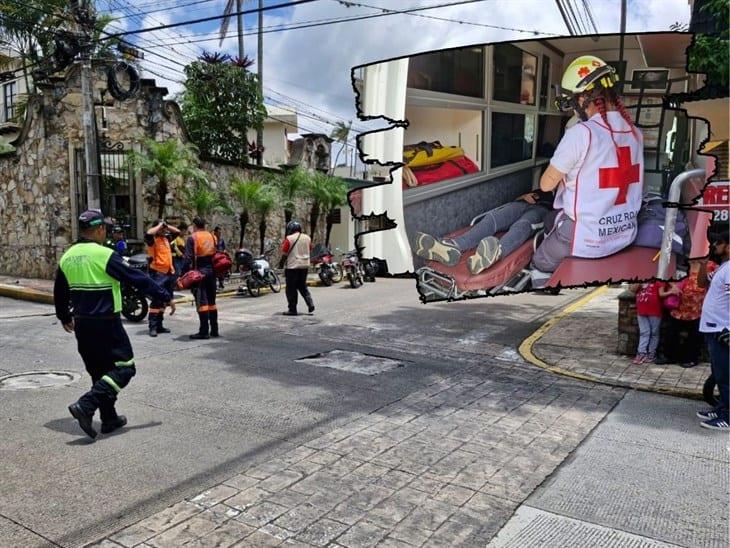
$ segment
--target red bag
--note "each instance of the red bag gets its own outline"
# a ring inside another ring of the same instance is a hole
[[[464,156],[431,166],[414,169],[412,169],[413,174],[418,182],[418,186],[426,185],[462,176],[468,174],[478,172],[479,170],[478,166],[467,157]],[[408,187],[404,182],[404,189]]]
[[[216,252],[212,259],[213,269],[216,276],[219,277],[226,275],[231,269],[232,265],[232,261],[230,257],[227,253],[223,252]]]
[[[191,270],[179,277],[178,282],[178,289],[189,289],[199,284],[203,280],[205,276],[201,272],[197,270]]]

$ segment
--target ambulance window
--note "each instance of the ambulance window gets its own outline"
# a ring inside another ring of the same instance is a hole
[[[493,95],[494,100],[527,105],[535,105],[537,62],[537,57],[526,52],[510,44],[496,44],[493,48],[493,82],[494,86]]]
[[[409,64],[407,86],[412,88],[478,98],[484,98],[484,47],[473,47],[454,50],[441,51],[410,57]]]
[[[541,115],[538,116],[537,147],[536,154],[537,158],[551,158],[559,142],[568,118],[560,115]]]
[[[541,110],[548,108],[548,100],[550,85],[550,58],[544,55],[542,57],[540,92],[540,101],[539,106]]]
[[[491,167],[493,168],[531,159],[535,132],[534,123],[534,117],[530,115],[492,112],[491,154]]]

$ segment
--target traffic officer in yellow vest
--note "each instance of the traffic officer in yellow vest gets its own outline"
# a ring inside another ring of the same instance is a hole
[[[75,333],[79,352],[92,379],[92,388],[77,401],[69,406],[69,410],[84,432],[93,439],[98,435],[91,422],[95,411],[100,411],[102,433],[109,433],[125,425],[126,418],[116,413],[115,404],[118,394],[130,381],[136,372],[132,348],[120,318],[122,301],[119,281],[130,283],[144,293],[169,305],[173,311],[172,295],[139,271],[128,267],[119,254],[103,245],[106,234],[106,226],[111,224],[111,219],[105,218],[100,210],[88,210],[79,217],[80,239],[65,252],[60,261],[54,285],[54,298],[56,315],[68,333]]]
[[[171,246],[168,236],[177,237],[180,233],[178,229],[167,224],[165,220],[161,219],[151,228],[146,232],[145,241],[148,247],[148,254],[151,258],[150,269],[150,277],[159,285],[172,294],[175,280],[175,271]],[[149,336],[156,337],[158,333],[170,333],[170,329],[163,327],[164,312],[165,308],[162,301],[154,298],[150,304],[148,320]]]

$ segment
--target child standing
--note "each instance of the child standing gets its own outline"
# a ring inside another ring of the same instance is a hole
[[[652,363],[656,360],[656,352],[659,341],[660,328],[663,311],[660,290],[664,290],[664,282],[657,281],[632,285],[631,289],[636,295],[636,303],[637,319],[639,327],[639,342],[636,356],[633,360],[633,364]]]

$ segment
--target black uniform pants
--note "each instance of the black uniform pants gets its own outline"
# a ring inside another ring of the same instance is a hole
[[[682,363],[698,363],[701,351],[703,340],[703,336],[699,331],[699,319],[686,321],[676,319],[669,315],[666,330],[665,351],[665,356],[673,362]],[[682,333],[686,333],[686,340],[682,342]]]
[[[212,270],[207,270],[199,269],[206,276],[194,290],[200,323],[199,334],[205,335],[218,333],[218,316],[216,302],[216,289],[217,279]]]
[[[152,329],[162,328],[165,308],[165,303],[157,299],[152,299],[149,310],[148,321],[149,328]],[[165,289],[172,295],[174,288],[175,276],[171,274],[165,274],[150,269],[150,276],[152,280]]]
[[[288,308],[290,312],[296,312],[298,301],[298,294],[300,293],[307,304],[311,306],[312,298],[307,285],[308,268],[296,268],[294,269],[285,269],[285,275],[286,287],[285,291],[288,304]]]
[[[92,388],[79,399],[78,403],[85,413],[92,414],[99,408],[102,423],[113,421],[117,416],[114,406],[119,392],[128,384],[136,372],[132,347],[119,317],[106,319],[88,318],[75,318],[75,331],[80,355],[92,380]]]

